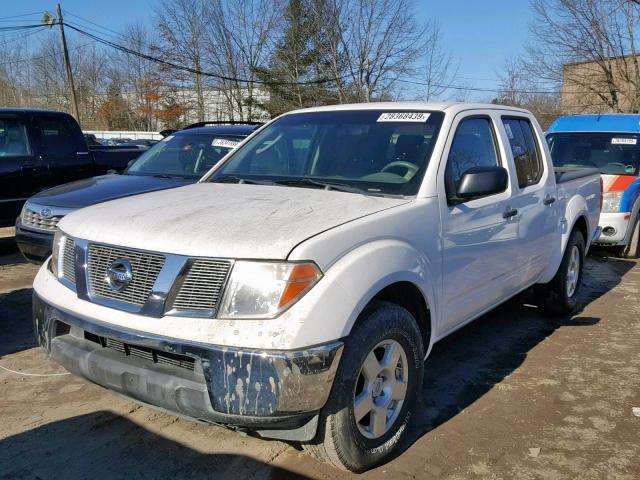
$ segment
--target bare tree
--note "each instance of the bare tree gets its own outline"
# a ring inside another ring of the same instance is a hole
[[[531,4],[534,12],[534,19],[531,29],[531,41],[527,48],[526,68],[530,74],[557,88],[564,87],[563,108],[578,111],[597,111],[606,110],[616,112],[630,111],[640,112],[640,70],[636,45],[636,32],[640,9],[639,3],[626,0],[532,0]]]
[[[418,25],[415,19],[412,0],[326,0],[322,17],[329,32],[326,36],[329,40],[330,62],[341,100],[351,100],[369,102],[381,95],[389,95],[398,77],[415,73],[416,69],[416,62],[425,46],[426,28]]]
[[[492,102],[528,109],[533,113],[545,129],[560,115],[560,99],[558,93],[542,90],[543,86],[533,81],[523,64],[522,58],[512,57],[506,60],[502,71],[499,75],[500,80],[498,96]]]
[[[452,84],[454,79],[457,75],[458,67],[454,65],[454,61],[451,52],[445,48],[442,42],[441,29],[440,25],[437,21],[432,21],[427,24],[425,32],[425,65],[424,76],[426,85],[424,99],[428,101],[440,96],[446,92]]]
[[[279,23],[282,17],[282,4],[280,0],[212,0],[208,12],[207,21],[208,27],[207,60],[216,73],[225,78],[219,81],[228,103],[229,113],[232,119],[237,116],[241,120],[253,120],[254,110],[256,90],[255,82],[258,78],[257,73],[258,69],[267,62],[280,34]]]
[[[205,68],[204,58],[204,47],[205,43],[207,10],[210,4],[204,0],[164,0],[157,14],[157,21],[162,42],[162,52],[164,57],[176,63],[190,67],[198,72]],[[205,121],[205,107],[204,84],[202,75],[195,72],[192,76],[192,84],[195,91],[195,106],[197,121]],[[177,81],[181,76],[180,72],[174,72],[174,77]]]

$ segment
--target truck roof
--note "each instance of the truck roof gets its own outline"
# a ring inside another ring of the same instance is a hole
[[[67,113],[59,111],[44,109],[33,108],[13,107],[0,107],[0,114],[6,113],[24,115],[32,113],[41,113],[61,115],[71,115]]]
[[[237,135],[248,136],[261,125],[239,124],[234,125],[222,125],[198,127],[180,130],[172,134],[174,135],[185,134],[208,134],[231,135]]]
[[[372,110],[407,111],[415,110],[422,111],[444,111],[453,113],[457,113],[462,111],[479,109],[484,110],[504,110],[515,111],[528,114],[528,111],[520,108],[496,104],[478,103],[448,102],[424,102],[416,101],[414,102],[377,102],[365,103],[345,104],[326,106],[307,108],[286,113],[289,114],[311,112],[335,111]]]
[[[559,117],[551,126],[546,133],[577,132],[617,132],[640,133],[640,115],[636,114],[587,114],[583,115],[571,115]]]

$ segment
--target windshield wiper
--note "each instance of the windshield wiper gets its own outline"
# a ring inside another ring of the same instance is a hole
[[[291,186],[312,187],[321,188],[327,190],[332,190],[353,193],[367,194],[368,192],[356,187],[347,184],[328,182],[322,182],[306,178],[302,178],[298,179],[288,179],[278,180],[273,183],[285,186]]]
[[[155,178],[174,179],[178,178],[180,179],[184,179],[185,177],[177,175],[161,174],[155,174],[151,176]]]
[[[271,181],[248,179],[239,177],[232,175],[225,175],[220,177],[215,177],[210,180],[210,182],[225,183],[249,184],[264,185],[272,185],[275,183]]]

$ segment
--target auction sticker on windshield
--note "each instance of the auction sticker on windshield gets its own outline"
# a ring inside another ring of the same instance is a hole
[[[228,148],[232,149],[236,147],[240,142],[232,140],[216,138],[212,142],[212,146],[217,147],[221,147]]]
[[[381,114],[377,120],[377,122],[426,122],[431,114],[424,112],[387,112]]]
[[[637,143],[637,139],[635,138],[612,138],[611,143],[612,144],[617,144],[636,145]]]

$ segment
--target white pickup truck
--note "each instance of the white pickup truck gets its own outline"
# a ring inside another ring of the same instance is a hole
[[[412,103],[376,103],[315,108],[287,113],[258,130],[194,185],[112,201],[76,211],[60,221],[51,259],[43,265],[34,282],[34,324],[40,344],[68,370],[137,401],[187,417],[273,438],[303,443],[314,455],[347,470],[362,471],[389,460],[397,451],[415,410],[423,376],[423,362],[437,341],[527,288],[535,286],[543,309],[555,312],[572,311],[581,284],[584,255],[597,232],[602,193],[598,172],[583,169],[554,172],[542,130],[528,111],[495,105]]]

